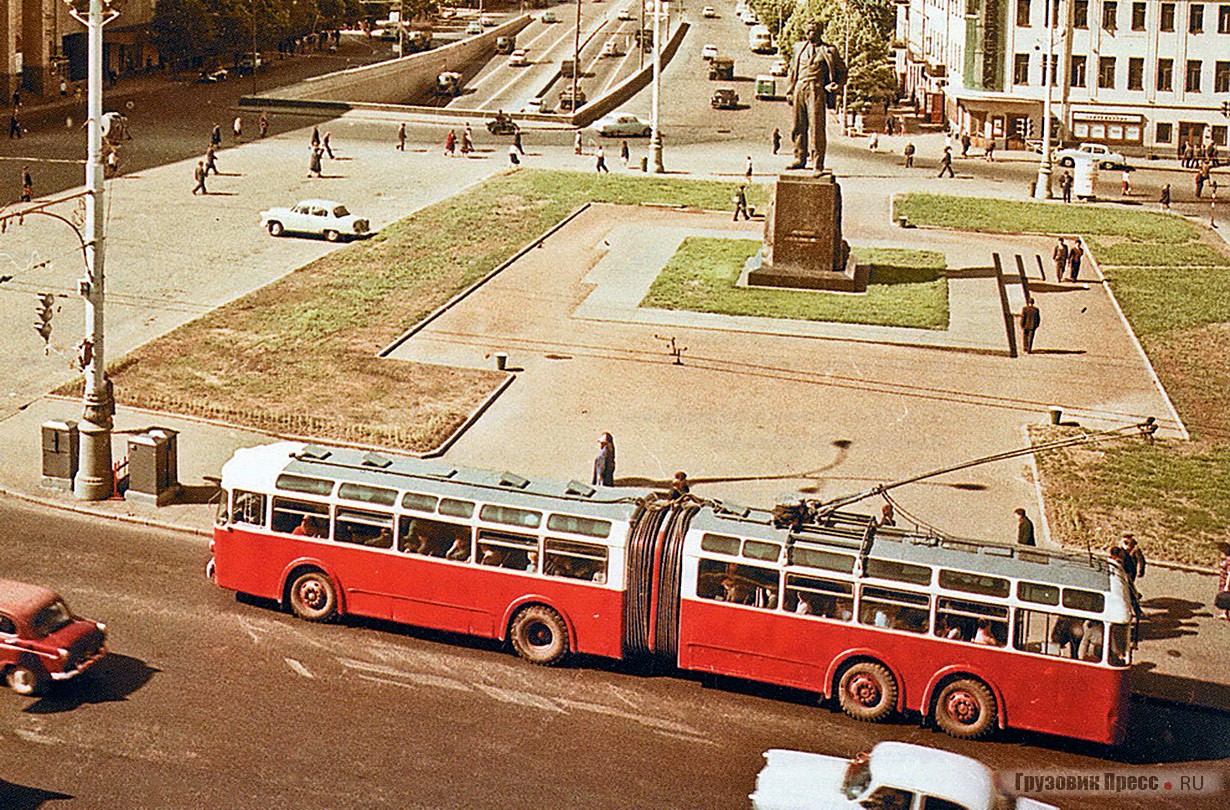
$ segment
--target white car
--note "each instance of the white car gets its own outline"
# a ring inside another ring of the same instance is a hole
[[[706,44],[702,47],[701,54],[702,59],[709,61],[717,57],[718,55],[718,51],[716,46],[712,44]]]
[[[554,112],[554,106],[548,98],[538,97],[529,100],[522,109],[522,113],[544,113],[548,114]]]
[[[1123,155],[1112,151],[1104,144],[1092,143],[1082,143],[1079,147],[1058,150],[1054,154],[1054,160],[1063,166],[1069,167],[1074,166],[1076,160],[1085,159],[1094,161],[1099,167],[1108,169],[1121,167],[1126,165],[1126,161]]]
[[[630,8],[624,8],[619,12],[617,16],[618,20],[625,21],[629,21],[634,19],[634,16]]]
[[[607,115],[591,124],[589,128],[601,136],[614,137],[648,137],[653,129],[649,123],[632,114],[616,112]]]
[[[612,37],[606,41],[600,55],[602,57],[618,57],[622,55],[622,51],[620,49],[620,44],[617,38]]]
[[[702,17],[707,18],[714,18],[718,17],[716,9],[712,6],[705,6],[702,10]]]
[[[772,76],[786,76],[788,72],[788,65],[785,59],[777,59],[771,64],[769,72]]]
[[[924,746],[888,741],[876,744],[870,752],[851,759],[775,748],[764,753],[766,764],[757,777],[756,790],[751,796],[753,810],[862,810],[869,807],[889,807],[906,809],[941,807],[947,810],[1059,810],[1055,806],[1032,799],[1009,796],[997,785],[993,772],[980,762],[971,758]]]
[[[280,236],[286,232],[319,235],[332,243],[345,238],[362,237],[369,233],[369,220],[352,215],[343,204],[334,201],[315,199],[309,199],[289,208],[273,208],[260,212],[262,226],[273,236]]]
[[[744,12],[741,18],[744,24],[750,26],[757,25],[759,21],[755,13],[750,10]]]
[[[540,17],[540,21],[545,24],[550,24],[555,23],[558,21],[556,16],[552,10],[545,10]]]
[[[528,59],[526,49],[516,49],[509,55],[508,64],[511,67],[523,67],[528,65]]]
[[[474,35],[481,34],[483,30],[481,23],[476,19],[468,24],[465,30],[465,35]]]

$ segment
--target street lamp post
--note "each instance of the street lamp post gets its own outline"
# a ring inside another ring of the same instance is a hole
[[[1042,152],[1038,170],[1038,174],[1034,187],[1034,198],[1043,200],[1052,198],[1052,159],[1051,155],[1052,123],[1052,96],[1054,52],[1054,23],[1052,7],[1059,0],[1046,0],[1044,11],[1047,34],[1047,47],[1043,69],[1043,129]]]
[[[576,20],[574,40],[574,56],[572,70],[572,79],[571,112],[575,114],[578,106],[578,99],[577,95],[578,87],[578,78],[581,70],[579,53],[580,49],[580,37],[582,21],[582,13],[581,0],[577,0],[576,11]]]
[[[660,24],[662,12],[662,0],[655,0],[653,16],[653,75],[650,154],[651,169],[653,173],[664,173],[660,119],[661,52],[662,36],[660,29]]]
[[[74,494],[81,500],[103,500],[114,493],[111,445],[114,405],[110,384],[105,375],[104,312],[104,177],[102,157],[102,108],[103,26],[119,13],[108,4],[108,13],[104,15],[103,0],[90,0],[88,14],[85,18],[70,5],[70,14],[88,29],[87,66],[87,155],[85,181],[87,198],[85,230],[88,236],[86,247],[87,278],[80,284],[85,300],[86,347],[90,350],[83,352],[85,384],[82,422],[80,426],[80,467],[74,482]]]
[[[252,54],[251,73],[252,95],[255,96],[257,92],[257,69],[258,65],[257,46],[257,15],[256,0],[252,0]]]

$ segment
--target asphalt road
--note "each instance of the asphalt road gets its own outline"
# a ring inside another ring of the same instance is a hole
[[[976,756],[999,770],[1078,768],[1091,773],[1129,766],[1106,760],[1103,749],[1066,741],[1014,735],[1002,741],[964,744],[909,722],[883,726],[861,724],[820,706],[807,695],[727,680],[640,671],[593,659],[558,669],[535,668],[486,642],[373,622],[315,626],[216,588],[201,573],[208,551],[202,538],[138,529],[10,504],[0,507],[0,575],[52,585],[80,614],[108,623],[110,655],[85,677],[34,700],[0,691],[0,807],[54,806],[95,808],[260,807],[486,808],[535,807],[745,808],[764,749],[780,746],[847,756],[882,739],[902,739]],[[1188,768],[1227,754],[1227,719],[1143,706],[1132,744],[1118,759]],[[1196,803],[1071,798],[1063,807],[1197,807]]]

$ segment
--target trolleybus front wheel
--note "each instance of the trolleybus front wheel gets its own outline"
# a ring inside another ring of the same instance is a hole
[[[566,656],[569,647],[567,627],[558,613],[549,607],[534,605],[521,610],[513,621],[510,634],[514,649],[519,656],[537,665],[550,666],[557,664]]]
[[[330,620],[335,616],[337,605],[336,591],[329,577],[318,571],[309,571],[298,576],[291,585],[290,602],[293,612],[299,617],[310,621],[321,622]]]
[[[886,667],[875,662],[863,661],[850,666],[841,676],[838,687],[838,698],[841,709],[850,716],[861,721],[878,722],[888,717],[895,710],[898,694],[898,688],[892,675]]]
[[[952,681],[944,686],[937,697],[934,713],[935,722],[946,733],[956,738],[973,739],[983,737],[995,727],[997,718],[997,708],[994,696],[988,687],[978,680],[963,678]]]

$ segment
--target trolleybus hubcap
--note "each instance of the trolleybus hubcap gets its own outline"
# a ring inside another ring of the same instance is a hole
[[[874,706],[879,702],[881,691],[878,683],[873,677],[860,674],[853,679],[848,686],[848,690],[852,698],[862,705],[867,706]]]
[[[949,696],[946,707],[949,715],[961,723],[968,724],[975,722],[980,714],[978,702],[968,693],[963,691],[958,691]]]
[[[323,593],[318,583],[311,581],[301,585],[300,594],[305,604],[313,608],[319,608],[323,605],[325,601]]]
[[[552,643],[553,635],[551,629],[543,623],[539,622],[533,622],[527,629],[527,639],[532,646],[539,647],[547,646]]]

